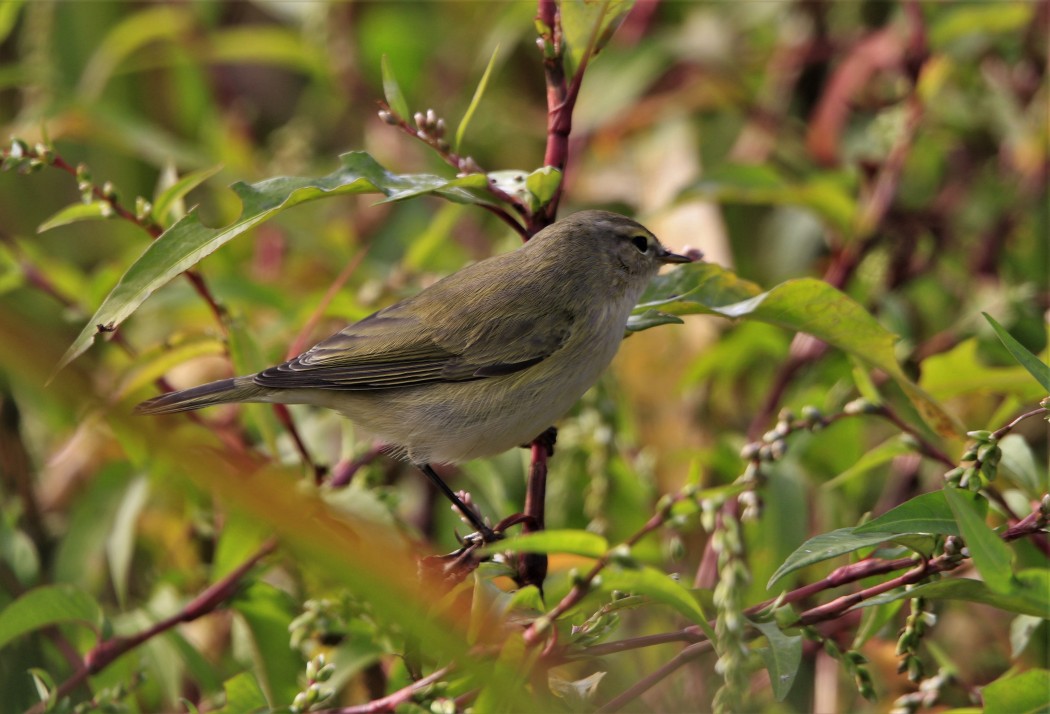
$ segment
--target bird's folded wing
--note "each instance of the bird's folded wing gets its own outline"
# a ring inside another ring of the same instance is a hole
[[[328,338],[298,357],[259,373],[253,379],[257,385],[272,388],[312,388],[357,391],[369,391],[410,387],[431,383],[468,381],[511,374],[537,364],[558,350],[569,337],[572,317],[566,314],[553,321],[530,315],[481,320],[455,328],[433,329],[395,311],[381,311]]]

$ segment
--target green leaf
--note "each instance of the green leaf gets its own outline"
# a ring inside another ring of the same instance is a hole
[[[922,364],[921,386],[936,398],[944,400],[961,395],[991,393],[1013,395],[1023,401],[1037,400],[1046,393],[1031,378],[1030,373],[1020,366],[999,367],[986,365],[980,360],[978,339],[972,338],[965,340],[948,352],[928,357]]]
[[[254,674],[249,671],[245,671],[225,681],[223,687],[225,694],[225,702],[222,708],[218,710],[219,714],[246,714],[262,711],[269,709],[268,703],[260,686]]]
[[[479,202],[478,197],[460,188],[471,181],[485,183],[485,176],[477,175],[451,180],[428,174],[399,175],[390,173],[365,152],[353,152],[341,156],[342,167],[321,178],[278,177],[250,185],[238,182],[232,187],[243,203],[242,215],[227,227],[213,229],[202,225],[197,212],[192,212],[178,221],[148,246],[143,254],[125,273],[63,356],[56,370],[60,370],[89,348],[100,329],[116,328],[139,307],[155,290],[194,265],[226,243],[284,210],[303,203],[344,194],[381,193],[394,200],[431,192],[453,201]]]
[[[765,663],[776,700],[783,701],[793,685],[801,662],[802,648],[802,635],[790,636],[783,632],[775,621],[762,623],[751,621],[751,624],[765,636],[769,646],[758,650]]]
[[[1050,485],[1045,471],[1038,466],[1031,448],[1025,438],[1019,434],[1009,434],[998,441],[1001,451],[1000,472],[1017,486],[1022,489],[1031,500],[1038,500],[1042,494],[1047,492]]]
[[[840,231],[848,232],[852,227],[858,210],[851,185],[851,178],[842,174],[822,174],[808,180],[791,181],[769,165],[727,165],[709,173],[695,184],[685,189],[679,196],[678,200],[694,200],[698,198],[725,203],[765,205],[788,205],[808,208]]]
[[[1008,612],[1030,615],[1042,618],[1050,618],[1050,571],[1043,569],[1030,569],[1018,572],[1016,582],[1009,592],[998,592],[990,588],[985,581],[963,578],[951,578],[927,583],[907,589],[901,588],[870,599],[856,607],[872,607],[899,600],[920,597],[937,600],[956,600],[986,604]]]
[[[544,166],[530,173],[526,179],[526,188],[533,198],[537,208],[541,208],[549,203],[554,196],[561,183],[562,177],[562,172],[552,166]]]
[[[234,601],[234,608],[244,619],[248,626],[259,666],[256,671],[260,678],[260,683],[274,702],[291,702],[299,688],[297,678],[301,663],[300,654],[289,647],[289,625],[298,613],[298,605],[288,594],[268,584],[256,581],[247,586],[243,594]]]
[[[479,552],[489,554],[507,551],[519,553],[565,553],[598,559],[609,550],[609,542],[600,535],[582,530],[546,530],[520,535],[485,546]]]
[[[409,108],[399,84],[397,81],[386,55],[384,54],[381,60],[381,64],[382,80],[385,98],[388,105],[395,115],[406,120],[410,119],[410,112]]]
[[[946,488],[943,492],[948,504],[954,514],[964,540],[976,567],[988,586],[997,592],[1004,593],[1012,588],[1012,551],[995,532],[986,524],[984,515],[979,512],[975,500],[975,494],[955,488]]]
[[[242,27],[228,28],[212,33],[209,43],[204,46],[204,58],[211,63],[236,64],[266,64],[301,72],[323,78],[328,72],[327,58],[321,48],[307,40],[302,32],[276,25],[265,25],[260,23]]]
[[[6,39],[15,25],[21,8],[26,0],[6,0],[0,3],[0,44]]]
[[[1046,622],[1043,617],[1027,614],[1020,614],[1011,621],[1010,632],[1011,658],[1015,660],[1022,655],[1032,640],[1032,638]]]
[[[717,643],[717,637],[708,623],[708,619],[699,603],[685,587],[665,573],[650,566],[631,568],[616,565],[603,570],[600,576],[602,589],[619,590],[647,596],[653,600],[670,606],[697,625],[713,643]]]
[[[635,315],[654,309],[667,314],[678,315],[701,313],[716,314],[735,319],[750,319],[809,334],[857,358],[868,366],[881,369],[895,380],[928,424],[940,434],[954,436],[962,432],[962,427],[941,405],[906,376],[895,357],[896,336],[884,329],[872,315],[853,299],[821,280],[806,278],[786,281],[765,292],[725,270],[705,263],[694,263],[682,266],[664,276],[658,276],[635,309]],[[633,330],[638,323],[629,321],[627,330]]]
[[[605,46],[633,5],[635,0],[563,0],[559,4],[563,37],[567,47],[565,55],[570,75],[575,74],[585,58],[594,56]]]
[[[103,629],[104,617],[100,606],[89,594],[73,586],[64,584],[39,587],[26,592],[0,612],[0,649],[15,638],[39,628],[60,623],[77,622],[89,627],[98,635]]]
[[[128,579],[135,542],[135,532],[138,518],[145,504],[149,491],[149,480],[141,476],[129,483],[113,522],[112,528],[106,540],[106,552],[112,581],[118,600],[122,605],[126,604]]]
[[[1050,701],[1047,696],[1050,691],[1050,669],[1032,669],[1021,673],[1003,677],[985,686],[981,692],[985,707],[984,714],[1045,714],[1050,711]]]
[[[944,490],[940,490],[918,496],[863,524],[855,529],[855,533],[860,534],[875,532],[902,534],[928,534],[961,535],[952,510],[945,499]]]
[[[163,5],[128,14],[126,18],[114,26],[96,45],[96,49],[81,74],[77,89],[81,101],[91,103],[99,96],[116,69],[128,58],[140,49],[162,40],[178,38],[185,35],[194,27],[195,19],[189,8]]]
[[[40,234],[57,227],[63,226],[78,222],[93,220],[105,220],[110,218],[115,214],[112,207],[107,201],[94,201],[86,204],[81,202],[70,205],[60,210],[38,226],[36,233]]]
[[[494,49],[486,68],[476,88],[469,105],[456,131],[453,148],[456,153],[459,153],[466,130],[484,94],[489,79],[497,58],[499,51],[499,44]]]
[[[180,201],[191,191],[216,174],[223,168],[220,164],[212,167],[198,170],[184,176],[165,189],[159,192],[154,199],[152,213],[153,218],[161,225],[166,225],[170,213],[176,204]]]
[[[1046,392],[1050,393],[1050,367],[1029,351],[1014,338],[993,318],[987,313],[982,312],[982,314],[992,327],[997,336],[1016,361],[1028,371],[1043,388]]]
[[[892,539],[895,534],[888,532],[872,532],[860,534],[856,528],[841,528],[809,539],[797,548],[780,566],[769,579],[766,589],[771,589],[775,583],[789,573],[819,562],[853,552],[862,548],[873,546]]]
[[[907,439],[899,435],[887,440],[863,454],[850,468],[823,484],[820,488],[828,490],[836,488],[882,464],[902,455],[912,453],[916,450]]]

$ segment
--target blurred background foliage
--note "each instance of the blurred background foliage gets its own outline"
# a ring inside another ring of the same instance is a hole
[[[177,388],[231,374],[228,344],[239,373],[283,360],[305,324],[304,346],[476,259],[515,247],[520,239],[486,211],[430,197],[388,205],[367,194],[314,202],[282,213],[206,258],[198,270],[228,314],[225,334],[187,280],[174,280],[147,300],[119,331],[129,350],[103,339],[49,386],[50,369],[150,239],[140,227],[123,220],[76,221],[39,232],[41,224],[79,199],[76,178],[49,167],[26,175],[0,173],[0,474],[0,609],[38,584],[71,584],[91,597],[86,616],[128,634],[172,613],[251,554],[270,530],[304,539],[294,558],[277,555],[226,608],[150,641],[92,679],[93,688],[134,687],[119,705],[130,711],[205,709],[244,686],[260,688],[273,708],[287,707],[303,685],[303,662],[322,650],[335,654],[338,701],[361,701],[406,684],[407,666],[394,655],[420,646],[395,613],[419,608],[389,571],[349,573],[311,534],[313,513],[281,512],[278,502],[238,510],[240,482],[218,484],[222,468],[192,450],[220,444],[222,433],[244,428],[254,449],[303,479],[295,444],[268,409],[225,407],[203,417],[144,424],[126,414],[162,374]],[[599,206],[635,215],[673,248],[692,247],[764,288],[801,276],[823,277],[856,299],[900,338],[896,355],[912,376],[970,429],[997,429],[1045,394],[995,338],[980,312],[989,312],[1032,353],[1047,355],[1047,2],[920,3],[922,49],[899,2],[776,2],[639,2],[587,72],[574,119],[563,211]],[[0,118],[6,135],[50,144],[70,165],[87,164],[94,184],[112,183],[124,207],[157,195],[178,176],[215,169],[172,210],[171,220],[193,205],[208,226],[226,225],[241,211],[229,183],[330,173],[342,152],[364,149],[392,171],[453,174],[436,155],[376,117],[384,56],[414,112],[432,107],[455,127],[492,57],[492,75],[460,149],[487,169],[536,169],[547,141],[545,86],[530,2],[4,2],[0,3]],[[804,360],[805,342],[772,325],[695,316],[627,340],[613,370],[562,425],[548,490],[547,527],[588,529],[618,543],[648,520],[658,496],[695,479],[706,487],[731,483],[746,468],[739,449],[772,427],[780,407],[837,410],[866,389],[854,362],[834,350]],[[850,468],[900,430],[879,421],[849,419],[792,440],[790,452],[765,473],[762,516],[746,524],[749,605],[769,598],[767,578],[801,542],[939,487],[944,468],[907,452]],[[357,471],[349,488],[322,492],[335,511],[392,525],[444,552],[461,524],[410,469],[381,458]],[[947,697],[956,703],[1011,667],[1010,612],[952,602],[929,637],[929,659],[967,685]],[[863,704],[844,674],[827,674],[809,649],[789,699],[777,704],[758,677],[751,708],[773,711],[888,709],[887,703],[915,688],[895,670],[894,634],[902,619],[888,616],[887,635],[866,642],[881,704]],[[72,671],[59,640],[83,653],[93,642],[82,626],[64,626],[7,644],[0,658],[1,707],[22,711],[39,699],[28,669],[59,683]],[[496,517],[521,511],[528,459],[522,451],[465,465],[453,481]],[[339,473],[371,446],[332,413],[292,409],[299,432],[316,461]],[[635,556],[691,581],[704,553],[705,531],[694,523],[639,543]],[[1019,428],[1017,479],[1007,494],[1022,515],[1046,487],[1046,425],[1037,419]],[[668,659],[667,649],[653,648],[568,668],[559,677],[577,684],[596,671],[606,671],[600,702]],[[650,710],[705,709],[720,678],[705,659],[685,677],[670,678],[645,696]],[[570,587],[569,570],[589,561],[555,554],[547,588],[548,606]],[[647,609],[644,617],[625,617],[623,635],[667,631],[674,615]],[[562,707],[593,708],[592,687],[559,688]],[[1045,635],[1017,655],[1022,666],[1047,666]],[[898,162],[884,207],[869,215],[881,178]],[[341,635],[330,642],[301,633],[324,618]],[[1045,568],[1040,552],[1022,542],[1016,557]],[[827,573],[818,568],[792,574],[792,587]],[[941,446],[957,460],[964,442],[948,439]],[[846,617],[832,638],[858,626]]]

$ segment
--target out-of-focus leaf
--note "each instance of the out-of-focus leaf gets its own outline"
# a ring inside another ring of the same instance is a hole
[[[901,534],[928,534],[961,535],[954,515],[945,498],[945,490],[938,490],[915,497],[854,529],[854,533],[861,534],[877,532]],[[966,497],[977,507],[974,497],[968,494]],[[982,501],[983,507],[987,507],[986,502]]]
[[[914,452],[914,447],[905,439],[900,436],[896,436],[889,439],[868,451],[848,469],[822,485],[823,490],[836,488],[876,467],[889,461],[899,456]]]
[[[977,568],[987,585],[996,592],[1005,593],[1011,589],[1012,575],[1012,551],[994,531],[986,524],[984,514],[978,511],[974,494],[957,488],[945,488],[942,492],[954,515],[962,536]]]
[[[1036,500],[1048,491],[1048,480],[1046,470],[1037,466],[1035,458],[1031,448],[1025,438],[1018,434],[1008,434],[999,441],[999,446],[1001,450],[1000,471],[1005,477],[1021,488],[1030,499]]]
[[[801,662],[802,648],[802,635],[788,635],[782,631],[775,621],[762,623],[752,621],[751,624],[765,636],[769,646],[758,650],[765,663],[776,700],[783,701],[793,685]]]
[[[977,393],[1002,393],[1014,395],[1024,401],[1037,399],[1045,393],[1023,367],[994,367],[983,364],[978,355],[978,343],[976,339],[969,339],[962,342],[950,351],[924,359],[920,385],[937,399],[946,399],[956,396]]]
[[[176,38],[185,34],[193,27],[194,19],[188,7],[161,5],[151,7],[132,13],[112,28],[100,42],[80,77],[78,92],[82,98],[90,102],[98,97],[114,72],[127,58],[140,49],[157,41]]]
[[[35,583],[40,573],[40,559],[35,545],[26,533],[9,523],[4,519],[0,519],[0,562],[4,563],[23,587],[29,587]]]
[[[1019,571],[1017,578],[1020,585],[1007,593],[995,592],[983,581],[964,578],[947,578],[906,589],[895,590],[867,600],[855,607],[871,607],[899,600],[920,597],[936,600],[958,600],[986,604],[1010,612],[1045,618],[1050,614],[1050,570],[1032,570]]]
[[[603,588],[625,591],[646,596],[656,601],[670,606],[697,625],[714,642],[718,641],[699,603],[687,589],[668,575],[650,566],[633,568],[616,565],[603,570],[601,574],[601,584]]]
[[[1050,367],[1030,352],[1014,338],[993,318],[987,313],[981,313],[991,325],[997,336],[1016,361],[1022,366],[1036,379],[1046,392],[1050,393]]]
[[[172,278],[188,269],[229,241],[282,211],[302,203],[343,194],[381,193],[394,200],[430,192],[456,201],[475,202],[478,198],[461,189],[469,179],[484,186],[485,176],[475,175],[450,181],[438,176],[426,174],[399,175],[390,173],[365,152],[353,152],[341,156],[342,167],[321,178],[278,177],[250,185],[239,182],[232,187],[243,203],[242,214],[236,221],[222,228],[214,229],[203,226],[196,212],[192,212],[172,226],[148,246],[143,254],[126,272],[63,356],[57,368],[63,368],[89,348],[99,330],[116,328],[141,305],[153,292]]]
[[[205,50],[205,57],[213,63],[237,63],[268,64],[295,70],[317,76],[326,75],[328,65],[322,50],[308,41],[301,33],[279,26],[255,25],[228,29],[214,33]]]
[[[152,213],[153,218],[161,225],[167,225],[169,214],[176,205],[191,191],[216,174],[223,168],[220,164],[212,167],[198,170],[181,177],[170,186],[159,192],[154,199]]]
[[[197,357],[221,355],[225,353],[225,346],[221,340],[212,336],[196,336],[191,338],[178,341],[169,349],[159,350],[149,355],[144,354],[130,372],[124,377],[114,395],[119,399],[146,387],[175,367]]]
[[[818,535],[806,541],[795,550],[772,575],[767,584],[767,589],[772,589],[775,583],[787,574],[816,563],[890,540],[894,537],[893,533],[885,532],[857,533],[855,528],[842,528],[830,532]]]
[[[521,553],[565,553],[594,558],[601,557],[609,550],[609,542],[600,535],[582,530],[546,530],[513,537],[484,547],[480,552],[487,553],[495,553],[506,551]]]
[[[269,707],[265,696],[254,674],[250,671],[245,671],[225,681],[223,687],[225,694],[225,701],[223,707],[217,711],[221,714],[251,714],[262,711],[268,711]]]
[[[458,153],[470,122],[484,94],[486,87],[499,52],[499,46],[497,45],[492,54],[484,72],[475,90],[470,103],[461,120],[455,134],[455,140],[453,146],[453,150]]]
[[[1003,677],[985,686],[981,691],[985,707],[984,714],[1047,714],[1050,710],[1050,669],[1032,669],[1021,673]]]
[[[711,264],[696,263],[681,266],[664,276],[658,276],[635,310],[635,315],[654,309],[673,315],[701,313],[719,314],[726,317],[757,320],[811,335],[890,375],[899,385],[928,424],[941,435],[955,436],[962,432],[962,426],[940,404],[906,376],[896,359],[894,351],[896,336],[884,329],[873,316],[854,300],[823,281],[807,278],[786,281],[765,292],[756,293],[757,287]],[[628,331],[633,329],[629,320]]]
[[[135,531],[138,518],[146,502],[149,490],[149,480],[141,476],[129,483],[106,541],[106,551],[113,587],[121,604],[126,604],[128,578],[135,542]]]
[[[394,74],[386,55],[384,54],[381,60],[381,69],[384,94],[387,104],[395,115],[405,120],[410,120],[410,115],[408,105],[400,86]]]
[[[980,35],[999,34],[1016,32],[1028,27],[1032,21],[1033,8],[1028,2],[998,2],[994,4],[984,4],[980,3],[946,7],[930,25],[929,36],[930,46],[938,49],[969,35]]]
[[[86,625],[98,635],[103,631],[104,616],[98,603],[84,591],[71,585],[64,584],[39,587],[26,592],[0,612],[0,649],[17,637],[48,625],[73,622]]]
[[[291,702],[299,689],[298,677],[301,661],[299,654],[289,647],[289,625],[298,613],[296,602],[289,595],[266,583],[254,582],[234,602],[235,609],[243,617],[249,628],[261,667],[261,684],[274,702]]]
[[[563,0],[559,5],[561,16],[562,33],[568,50],[565,57],[568,62],[570,74],[574,74],[578,69],[585,56],[594,56],[605,46],[634,4],[634,0]]]
[[[114,213],[112,206],[107,201],[94,201],[89,203],[78,203],[72,204],[60,210],[38,226],[37,233],[43,233],[54,228],[78,222],[92,220],[104,220],[113,217]]]
[[[850,178],[839,174],[818,176],[801,182],[792,182],[784,177],[771,165],[726,165],[707,175],[697,183],[685,189],[679,196],[679,200],[692,200],[699,198],[726,203],[800,206],[809,209],[841,231],[846,232],[852,227],[857,211]]]
[[[20,10],[26,0],[4,0],[4,2],[0,2],[0,44],[6,39],[15,25]]]

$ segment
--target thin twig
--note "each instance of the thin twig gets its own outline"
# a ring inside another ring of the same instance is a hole
[[[99,643],[85,656],[83,666],[57,687],[51,698],[56,701],[66,696],[92,676],[99,673],[114,661],[132,649],[180,624],[192,621],[210,613],[236,594],[241,580],[257,563],[276,549],[276,539],[270,538],[256,552],[235,569],[202,592],[178,612],[131,636],[110,638]],[[47,701],[42,701],[30,708],[26,714],[39,714],[47,710]]]
[[[596,711],[600,714],[604,714],[618,711],[627,704],[635,699],[686,664],[703,654],[713,649],[712,643],[708,641],[702,641],[684,648],[674,657],[656,670],[641,679],[629,688],[609,701]]]
[[[365,704],[339,708],[319,710],[314,714],[378,714],[395,711],[396,707],[411,700],[417,692],[440,680],[452,670],[452,666],[450,665],[435,671],[429,675],[418,680],[387,696],[380,699],[373,700]]]

